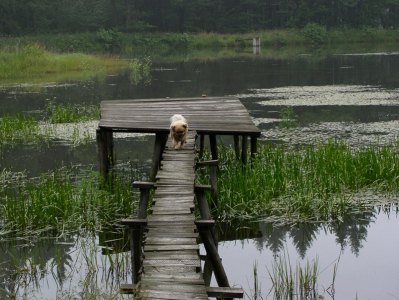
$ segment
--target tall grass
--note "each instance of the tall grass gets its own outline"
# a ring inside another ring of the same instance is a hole
[[[39,129],[37,120],[30,116],[19,114],[12,116],[6,114],[0,118],[0,145],[10,144],[14,144],[23,141],[27,143],[33,142],[40,138],[41,134]]]
[[[79,53],[74,53],[60,54],[47,51],[44,47],[37,43],[33,43],[22,47],[3,47],[0,52],[0,79],[15,78],[32,78],[49,74],[53,74],[71,71],[76,71],[94,74],[128,67],[128,62],[110,57],[103,57]]]
[[[43,120],[39,122],[34,116],[20,114],[12,115],[5,115],[0,118],[0,146],[21,144],[23,143],[27,144],[36,143],[42,141],[49,141],[55,137],[61,137],[57,133],[57,126],[49,126],[50,124],[86,122],[100,119],[100,111],[99,106],[82,104],[71,105],[68,103],[64,105],[48,99],[44,111]],[[87,128],[76,126],[72,135],[73,142],[80,141],[91,140],[87,132]],[[80,135],[84,136],[83,140]]]
[[[284,300],[301,299],[318,299],[317,281],[319,273],[318,257],[314,260],[310,262],[308,260],[304,268],[297,262],[295,271],[293,271],[289,258],[284,255],[280,256],[277,260],[275,260],[271,268],[268,272],[273,286],[274,299]]]
[[[351,196],[362,189],[368,188],[380,191],[384,193],[397,192],[399,187],[398,142],[393,146],[366,147],[356,150],[349,147],[344,141],[330,140],[330,142],[304,146],[298,149],[291,149],[284,145],[275,146],[271,144],[260,145],[257,156],[250,166],[244,167],[235,157],[235,153],[233,147],[220,147],[220,158],[221,162],[219,175],[218,188],[219,196],[218,200],[217,215],[223,219],[248,218],[259,218],[264,216],[284,222],[301,221],[328,221],[341,217],[353,207],[361,206],[364,202],[355,202]],[[207,183],[207,175],[197,178],[202,183]]]
[[[56,104],[55,101],[48,100],[45,107],[45,113],[46,111],[45,120],[48,122],[53,124],[58,123],[68,123],[85,122],[93,120],[100,120],[100,110],[99,106],[82,104],[70,105],[68,102],[66,105],[60,104]]]
[[[104,182],[97,172],[89,172],[79,175],[76,170],[63,168],[42,174],[39,178],[33,179],[21,178],[10,183],[7,189],[1,190],[0,207],[0,232],[12,232],[16,231],[23,232],[39,233],[43,231],[52,230],[63,233],[82,229],[99,230],[105,226],[109,226],[123,217],[130,215],[136,200],[131,188],[131,183],[136,175],[136,171],[119,171],[117,176],[112,180]]]

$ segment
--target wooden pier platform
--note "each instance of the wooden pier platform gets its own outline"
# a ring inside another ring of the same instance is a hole
[[[126,219],[121,222],[131,227],[131,240],[133,284],[121,285],[121,291],[128,292],[134,290],[144,299],[208,299],[208,297],[243,298],[243,291],[239,288],[231,288],[220,259],[217,249],[217,240],[213,231],[213,225],[205,197],[205,191],[210,189],[212,197],[217,197],[217,162],[218,157],[216,139],[216,135],[233,135],[238,149],[240,135],[242,138],[241,160],[246,163],[247,137],[251,137],[251,156],[256,154],[256,146],[260,131],[253,123],[247,111],[238,98],[231,97],[201,98],[148,99],[140,100],[102,101],[101,106],[101,117],[97,136],[100,171],[106,175],[113,162],[113,132],[147,132],[156,134],[153,156],[153,171],[151,178],[155,182],[140,182],[133,185],[141,190],[137,219]],[[199,152],[203,151],[204,135],[209,135],[210,146],[212,154],[212,161],[200,164],[211,167],[211,186],[195,187],[195,172],[197,165],[196,135],[200,135],[200,147]],[[181,114],[188,120],[189,136],[184,149],[175,150],[169,137],[169,118],[175,114]],[[200,237],[204,244],[207,259],[202,273],[198,242]],[[149,191],[152,187],[156,189],[153,199],[153,205],[150,210],[151,214],[147,216],[149,196]],[[208,287],[213,269],[219,288]],[[194,209],[196,199],[201,215],[201,220],[195,220]]]
[[[216,136],[224,135],[233,135],[234,139],[237,157],[245,164],[247,160],[248,138],[250,138],[251,157],[254,157],[257,151],[257,140],[260,136],[261,131],[254,124],[247,110],[237,97],[200,97],[196,98],[171,98],[149,99],[117,100],[102,101],[100,111],[101,117],[97,134],[97,142],[99,146],[100,173],[107,174],[113,162],[113,132],[156,133],[153,161],[153,169],[159,169],[160,157],[169,131],[170,117],[176,114],[182,114],[187,120],[190,129],[197,132],[200,137],[200,153],[203,153],[205,135],[209,136],[212,159],[218,159]]]

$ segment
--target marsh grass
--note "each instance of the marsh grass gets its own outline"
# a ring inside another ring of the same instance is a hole
[[[319,273],[319,266],[318,257],[310,262],[308,260],[304,267],[297,263],[294,271],[289,259],[289,255],[285,253],[277,258],[272,265],[271,270],[267,269],[271,280],[274,297],[274,299],[284,300],[301,299],[319,299],[317,281]]]
[[[31,116],[21,114],[17,114],[13,116],[7,114],[0,117],[0,145],[13,144],[22,142],[26,143],[30,143],[38,140],[43,138],[47,133],[40,132],[38,125],[37,120]]]
[[[149,84],[151,81],[150,68],[152,63],[150,57],[147,56],[142,59],[134,59],[130,62],[129,66],[130,70],[130,79],[134,84],[138,84],[142,80],[145,84]]]
[[[85,122],[93,120],[100,120],[100,111],[99,106],[93,105],[79,104],[71,105],[68,103],[65,105],[57,103],[53,100],[47,100],[45,108],[46,115],[45,118],[46,121],[52,124],[61,123],[70,123]]]
[[[133,181],[134,172],[126,172],[120,171],[113,180],[105,181],[95,171],[89,171],[78,175],[78,171],[72,168],[62,168],[41,175],[39,178],[31,179],[23,178],[12,183],[7,189],[2,192],[0,202],[0,224],[2,232],[29,232],[33,234],[39,234],[44,231],[53,230],[62,234],[83,229],[98,231],[105,226],[109,226],[131,213],[135,200],[129,183]]]
[[[128,67],[128,62],[111,57],[97,56],[80,53],[72,53],[60,54],[48,51],[37,42],[20,47],[19,45],[12,47],[3,47],[0,51],[0,79],[17,78],[33,78],[43,76],[47,74],[54,74],[73,71],[90,74],[104,74],[111,71]]]
[[[328,221],[340,219],[353,208],[358,209],[367,205],[367,199],[359,200],[354,200],[353,194],[363,189],[369,189],[384,193],[397,193],[399,185],[398,143],[388,146],[365,147],[361,149],[351,149],[345,141],[331,140],[314,145],[306,145],[296,149],[281,145],[259,145],[256,159],[249,165],[245,167],[236,159],[233,147],[222,146],[219,150],[220,166],[218,189],[219,194],[216,215],[223,220],[264,218],[268,220],[282,222],[315,221]],[[203,184],[208,184],[209,175],[199,173],[198,181]]]
[[[47,100],[44,113],[43,120],[40,121],[36,118],[30,115],[23,114],[9,115],[7,114],[0,117],[0,146],[14,146],[20,144],[29,144],[38,143],[43,141],[47,142],[58,137],[63,137],[59,134],[60,126],[52,126],[52,124],[71,123],[75,123],[75,126],[69,128],[69,131],[73,130],[67,138],[71,139],[73,144],[88,142],[92,141],[92,137],[85,126],[79,126],[80,123],[85,123],[100,119],[100,111],[99,107],[95,105],[77,104],[74,105],[57,103],[53,100]],[[64,127],[65,135],[68,135],[68,128]]]

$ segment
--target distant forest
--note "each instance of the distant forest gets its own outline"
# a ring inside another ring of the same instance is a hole
[[[247,32],[272,29],[293,28],[302,28],[311,22],[329,28],[359,28],[368,27],[399,28],[399,0],[0,0],[0,33],[4,36],[15,36],[33,34],[94,32],[102,28],[107,29],[114,29],[125,32],[147,32],[151,31],[164,32],[207,32],[228,33]]]

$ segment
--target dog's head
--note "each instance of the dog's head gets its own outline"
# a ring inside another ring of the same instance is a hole
[[[180,121],[179,122],[175,122],[171,127],[172,130],[174,134],[177,138],[181,139],[186,135],[188,126],[187,123]]]

